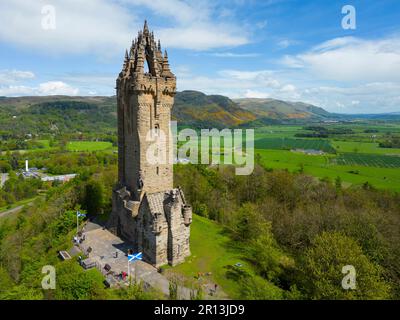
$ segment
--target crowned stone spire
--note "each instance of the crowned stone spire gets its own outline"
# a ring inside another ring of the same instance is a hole
[[[123,71],[125,71],[128,63],[129,59],[128,51],[126,49],[125,54],[125,56],[123,66]]]
[[[130,57],[126,51],[123,71],[119,75],[116,82],[117,96],[118,140],[118,183],[113,192],[113,207],[108,227],[121,237],[128,240],[136,252],[143,252],[143,261],[158,267],[167,263],[174,265],[184,261],[185,257],[190,256],[190,225],[192,217],[192,210],[186,201],[182,190],[173,187],[173,163],[169,161],[154,163],[147,158],[148,150],[154,146],[154,141],[148,141],[148,133],[154,130],[164,133],[166,142],[158,141],[158,146],[170,154],[173,149],[170,128],[171,113],[176,92],[176,78],[169,68],[167,51],[162,55],[160,42],[156,42],[145,21],[143,29],[139,33],[137,40],[133,42]],[[148,68],[144,68],[146,63]]]

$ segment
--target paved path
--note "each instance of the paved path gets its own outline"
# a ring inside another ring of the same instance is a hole
[[[15,213],[21,210],[25,205],[21,205],[11,209],[9,209],[0,213],[0,218],[6,216],[10,214]]]
[[[107,230],[100,227],[100,228],[88,224],[85,228],[86,239],[81,246],[85,253],[88,247],[92,248],[89,258],[99,263],[102,269],[107,264],[111,266],[111,270],[118,274],[122,272],[130,273],[133,278],[137,278],[143,281],[145,285],[158,289],[167,296],[169,296],[169,280],[164,276],[157,272],[157,269],[147,263],[140,261],[130,262],[130,271],[128,268],[127,251],[133,246],[127,242],[125,242]],[[190,299],[191,289],[179,286],[178,289],[178,299]]]
[[[37,198],[38,197],[34,198],[33,197],[32,201],[26,203],[22,205],[0,212],[0,218],[4,217],[11,214],[16,213],[23,209],[26,206],[31,206]]]
[[[0,212],[0,218],[11,214],[16,213],[23,209],[26,206],[31,206],[33,204],[34,200],[31,200],[33,201],[27,203],[10,209]]]

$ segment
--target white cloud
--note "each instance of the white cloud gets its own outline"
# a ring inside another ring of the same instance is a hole
[[[279,48],[284,49],[289,48],[287,47],[292,46],[298,44],[298,42],[294,40],[287,39],[283,39],[279,41],[278,42],[277,44]]]
[[[8,84],[13,83],[20,80],[25,80],[32,79],[35,77],[34,73],[30,71],[25,71],[17,70],[13,69],[15,70],[0,70],[0,84]]]
[[[0,87],[0,96],[35,96],[58,95],[79,95],[79,89],[73,87],[61,81],[50,81],[48,82],[42,83],[35,87],[20,85],[13,85],[2,87]]]
[[[304,63],[298,58],[293,56],[287,55],[285,55],[280,61],[280,63],[290,68],[302,68],[304,67]]]
[[[2,24],[0,31],[0,41],[9,42],[21,46],[50,53],[75,53],[88,52],[101,53],[106,56],[117,52],[121,52],[122,48],[128,44],[133,36],[132,30],[136,30],[139,25],[128,13],[123,7],[104,0],[91,0],[83,2],[78,0],[60,1],[52,2],[55,9],[55,29],[46,30],[42,28],[42,19],[46,17],[42,12],[42,8],[47,3],[31,0],[0,1],[0,20]]]
[[[79,93],[79,89],[71,87],[71,86],[63,82],[59,81],[50,81],[52,82],[48,82],[40,84],[38,89],[38,93],[41,95],[76,95]]]
[[[275,78],[274,72],[267,70],[246,71],[242,70],[220,70],[215,77],[201,76],[193,75],[187,71],[185,76],[178,78],[178,90],[187,90],[189,89],[202,91],[209,94],[220,94],[235,98],[251,97],[252,98],[264,98],[268,97],[291,100],[296,99],[299,95],[296,87],[289,83],[282,82]]]
[[[293,81],[296,77],[274,72],[267,70],[246,71],[244,70],[220,70],[215,77],[203,76],[197,76],[190,73],[188,69],[185,69],[185,74],[178,79],[178,90],[184,90],[189,89],[202,91],[209,94],[220,94],[235,98],[272,98],[291,101],[300,101],[322,107],[331,112],[356,113],[372,113],[395,112],[400,110],[400,83],[392,82],[370,82],[363,84],[336,86],[334,85],[320,85],[321,82],[317,81],[305,83],[302,78]]]
[[[209,19],[211,15],[211,3],[204,1],[197,1],[187,2],[179,0],[154,0],[150,1],[146,0],[122,0],[123,3],[135,5],[137,7],[146,7],[152,10],[157,15],[166,17],[173,18],[178,22],[182,24],[190,24],[194,22],[204,21]]]
[[[246,71],[236,70],[223,70],[219,72],[221,76],[242,81],[254,82],[255,85],[260,86],[273,87],[275,88],[280,86],[280,82],[273,78],[273,72],[269,70]]]
[[[156,30],[157,37],[161,39],[163,44],[168,47],[180,48],[196,50],[204,50],[223,47],[230,47],[239,46],[248,43],[249,41],[246,35],[242,31],[236,30],[220,25],[215,25],[206,23],[208,24],[198,24],[187,26],[167,28]]]
[[[45,3],[33,0],[0,1],[0,19],[2,26],[0,30],[0,41],[5,42],[51,54],[68,53],[93,53],[107,58],[121,53],[130,43],[142,26],[144,18],[143,7],[155,14],[173,21],[172,25],[160,27],[150,26],[155,29],[155,36],[161,39],[164,46],[197,50],[237,46],[248,42],[248,36],[243,28],[232,23],[221,21],[212,16],[213,8],[210,1],[189,2],[174,0],[155,0],[151,1],[137,0],[88,0],[83,3],[79,0],[55,1],[51,4],[55,7],[55,29],[46,30],[42,28],[42,21],[46,15],[41,13]]]
[[[323,107],[329,111],[333,112],[338,111],[348,113],[372,113],[395,112],[400,110],[400,84],[391,82],[374,82],[364,84],[346,87],[332,86],[324,86],[309,88],[302,92],[302,99],[305,100],[312,99],[316,105]]]
[[[172,47],[196,50],[204,50],[216,48],[239,46],[249,42],[248,33],[244,29],[242,25],[237,25],[231,22],[225,22],[226,18],[230,18],[234,15],[232,9],[228,7],[222,8],[218,7],[214,1],[208,1],[204,0],[200,1],[162,0],[123,0],[127,3],[134,4],[151,9],[153,13],[162,17],[171,18],[177,22],[171,27],[155,29],[157,35],[167,47]]]
[[[353,37],[345,37],[332,39],[315,46],[306,52],[295,55],[286,55],[279,61],[288,68],[281,70],[280,74],[285,80],[290,79],[297,87],[293,96],[303,101],[312,103],[333,112],[358,113],[370,113],[395,112],[400,110],[400,35],[379,39],[371,39],[367,40]]]
[[[215,53],[210,53],[209,55],[217,57],[226,58],[245,58],[256,57],[260,55],[261,54],[255,53],[242,53],[224,52],[213,52]]]
[[[288,85],[284,85],[280,90],[282,92],[295,92],[297,89],[294,85],[290,84],[286,84]]]
[[[345,37],[330,40],[318,45],[308,52],[294,56],[287,56],[281,61],[289,67],[304,67],[320,79],[325,79],[339,81],[368,81],[372,82],[385,81],[400,81],[400,37],[395,37],[377,40],[364,40],[352,37]]]
[[[268,23],[268,20],[264,20],[256,23],[256,27],[259,29],[263,29],[267,27]]]
[[[254,90],[246,90],[245,94],[244,95],[245,98],[268,98],[269,96],[269,94],[265,92],[262,92]]]

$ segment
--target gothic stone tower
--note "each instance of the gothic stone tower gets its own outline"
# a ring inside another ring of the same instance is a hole
[[[130,50],[126,52],[123,68],[116,81],[118,106],[118,182],[113,194],[113,207],[111,216],[107,227],[121,237],[131,242],[134,250],[143,252],[144,260],[157,267],[168,263],[174,265],[183,261],[186,256],[190,255],[189,240],[192,217],[191,207],[186,203],[183,191],[179,188],[173,188],[173,166],[168,156],[165,162],[155,164],[147,158],[149,148],[155,142],[149,141],[148,137],[164,133],[166,142],[170,142],[170,121],[172,108],[176,91],[176,77],[170,70],[166,51],[162,54],[160,41],[155,42],[153,32],[149,32],[146,21],[143,30],[138,33],[138,37],[133,41]],[[167,156],[172,152],[170,143],[166,143],[164,146]]]

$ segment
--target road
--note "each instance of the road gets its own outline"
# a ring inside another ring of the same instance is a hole
[[[33,201],[10,209],[0,212],[0,218],[4,217],[11,214],[16,213],[23,209],[25,206],[29,205],[29,206],[33,204],[34,200]]]

